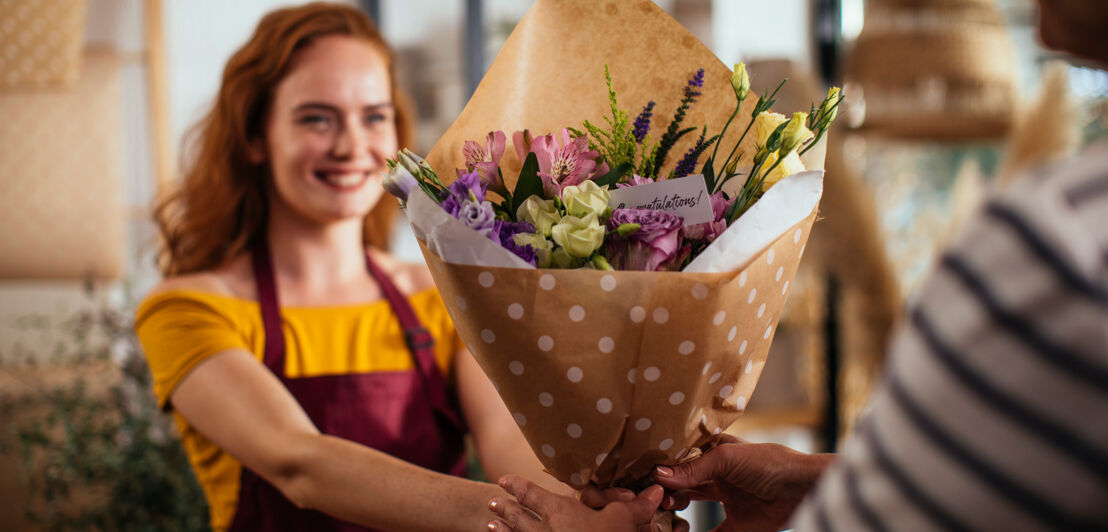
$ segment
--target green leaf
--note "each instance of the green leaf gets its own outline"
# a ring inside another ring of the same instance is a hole
[[[711,193],[714,192],[715,181],[714,168],[714,159],[710,156],[703,164],[701,172],[704,178],[707,190]]]
[[[631,163],[626,162],[617,166],[608,173],[594,180],[598,186],[605,187],[612,186],[625,176],[632,168]]]
[[[529,153],[526,158],[518,178],[515,190],[512,194],[512,213],[516,212],[521,205],[525,202],[527,198],[533,195],[538,195],[541,199],[543,190],[541,179],[538,177],[538,164],[536,155],[533,153]]]

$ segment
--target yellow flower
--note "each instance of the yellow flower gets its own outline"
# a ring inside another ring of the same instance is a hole
[[[597,215],[590,214],[582,218],[569,215],[562,218],[551,230],[551,235],[555,243],[562,247],[570,256],[578,258],[587,258],[602,245],[605,235],[605,228],[599,224]]]
[[[838,107],[834,104],[838,102],[841,90],[839,87],[834,87],[834,86],[829,89],[828,94],[819,111],[821,120],[829,124],[836,119]]]
[[[544,200],[535,195],[531,195],[524,202],[517,210],[517,220],[529,223],[535,227],[536,232],[546,236],[550,236],[552,226],[560,221],[560,216],[553,200]]]
[[[756,116],[754,123],[755,144],[760,147],[765,146],[771,134],[775,131],[777,127],[789,119],[780,113],[765,111]]]
[[[766,192],[783,178],[799,172],[805,171],[806,169],[797,152],[794,150],[789,153],[765,178],[762,184],[762,193]],[[776,152],[769,154],[763,167],[767,169],[771,168],[778,160],[778,153]]]
[[[588,180],[576,186],[566,186],[561,193],[561,198],[568,214],[573,216],[582,217],[592,214],[599,216],[603,214],[608,207],[610,195],[606,188],[598,186],[594,181]]]
[[[750,81],[746,68],[745,63],[741,62],[734,65],[733,74],[731,78],[731,83],[737,97],[737,99],[741,101],[745,99],[749,91]]]
[[[796,112],[785,128],[782,133],[780,152],[787,153],[794,151],[807,141],[814,138],[814,134],[806,128],[806,124],[808,117],[808,113],[800,112]]]

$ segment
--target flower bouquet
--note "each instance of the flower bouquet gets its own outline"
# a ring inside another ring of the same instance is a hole
[[[426,160],[406,151],[393,160],[384,186],[401,200],[458,332],[492,381],[548,472],[571,485],[633,486],[657,464],[675,464],[736,419],[744,409],[760,374],[788,288],[803,251],[822,190],[822,171],[806,171],[802,155],[816,144],[832,122],[840,97],[835,88],[822,103],[789,119],[771,111],[774,93],[748,99],[749,79],[741,63],[731,72],[678,24],[648,1],[595,3],[587,0],[538,1],[516,28],[463,112]],[[656,111],[674,109],[667,126],[655,128]],[[538,46],[556,37],[564,51]],[[635,118],[620,106],[620,100],[634,102]],[[599,72],[607,74],[607,93],[599,89]]]

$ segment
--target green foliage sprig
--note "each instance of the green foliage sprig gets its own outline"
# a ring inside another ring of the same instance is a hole
[[[43,530],[200,531],[209,529],[207,504],[168,417],[159,410],[150,389],[150,374],[132,330],[130,310],[103,305],[77,315],[62,326],[73,342],[58,344],[64,348],[54,353],[55,359],[65,360],[75,373],[96,360],[118,371],[118,381],[103,392],[93,392],[83,376],[70,385],[46,391],[38,390],[2,404],[0,418],[21,420],[5,427],[16,440],[22,467],[21,475],[30,499],[24,515]],[[89,338],[103,338],[96,343]]]

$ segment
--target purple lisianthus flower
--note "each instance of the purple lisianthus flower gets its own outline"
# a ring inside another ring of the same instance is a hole
[[[494,241],[498,241],[503,247],[533,266],[537,264],[536,253],[534,249],[529,245],[518,245],[513,238],[517,233],[533,233],[535,230],[532,224],[525,222],[509,222],[501,220],[495,220]]]
[[[469,201],[483,202],[486,194],[486,187],[481,181],[477,170],[459,176],[453,183],[448,186],[448,190],[440,203],[441,207],[454,217],[460,219],[459,210],[464,202]]]
[[[685,227],[681,230],[684,238],[692,240],[702,240],[708,243],[712,242],[728,228],[727,221],[723,218],[726,212],[735,200],[735,197],[729,200],[724,198],[723,192],[718,192],[710,196],[711,205],[713,210],[714,221]]]
[[[402,201],[406,201],[411,190],[419,186],[418,182],[411,172],[401,165],[390,161],[386,175],[383,181],[383,187],[391,194],[397,197]]]
[[[513,238],[515,234],[522,233],[531,233],[535,232],[534,226],[527,222],[511,222],[497,219],[496,222],[496,234],[498,240],[503,246],[505,242],[514,242]]]
[[[614,269],[621,270],[655,271],[675,257],[681,245],[680,230],[684,219],[677,215],[658,210],[625,208],[614,210],[608,222],[608,228],[614,231],[629,224],[637,225],[638,229],[623,237],[613,231],[605,248],[605,257]]]
[[[468,227],[496,241],[497,240],[496,229],[496,219],[492,204],[485,202],[475,202],[470,200],[466,200],[461,202],[456,218]]]

